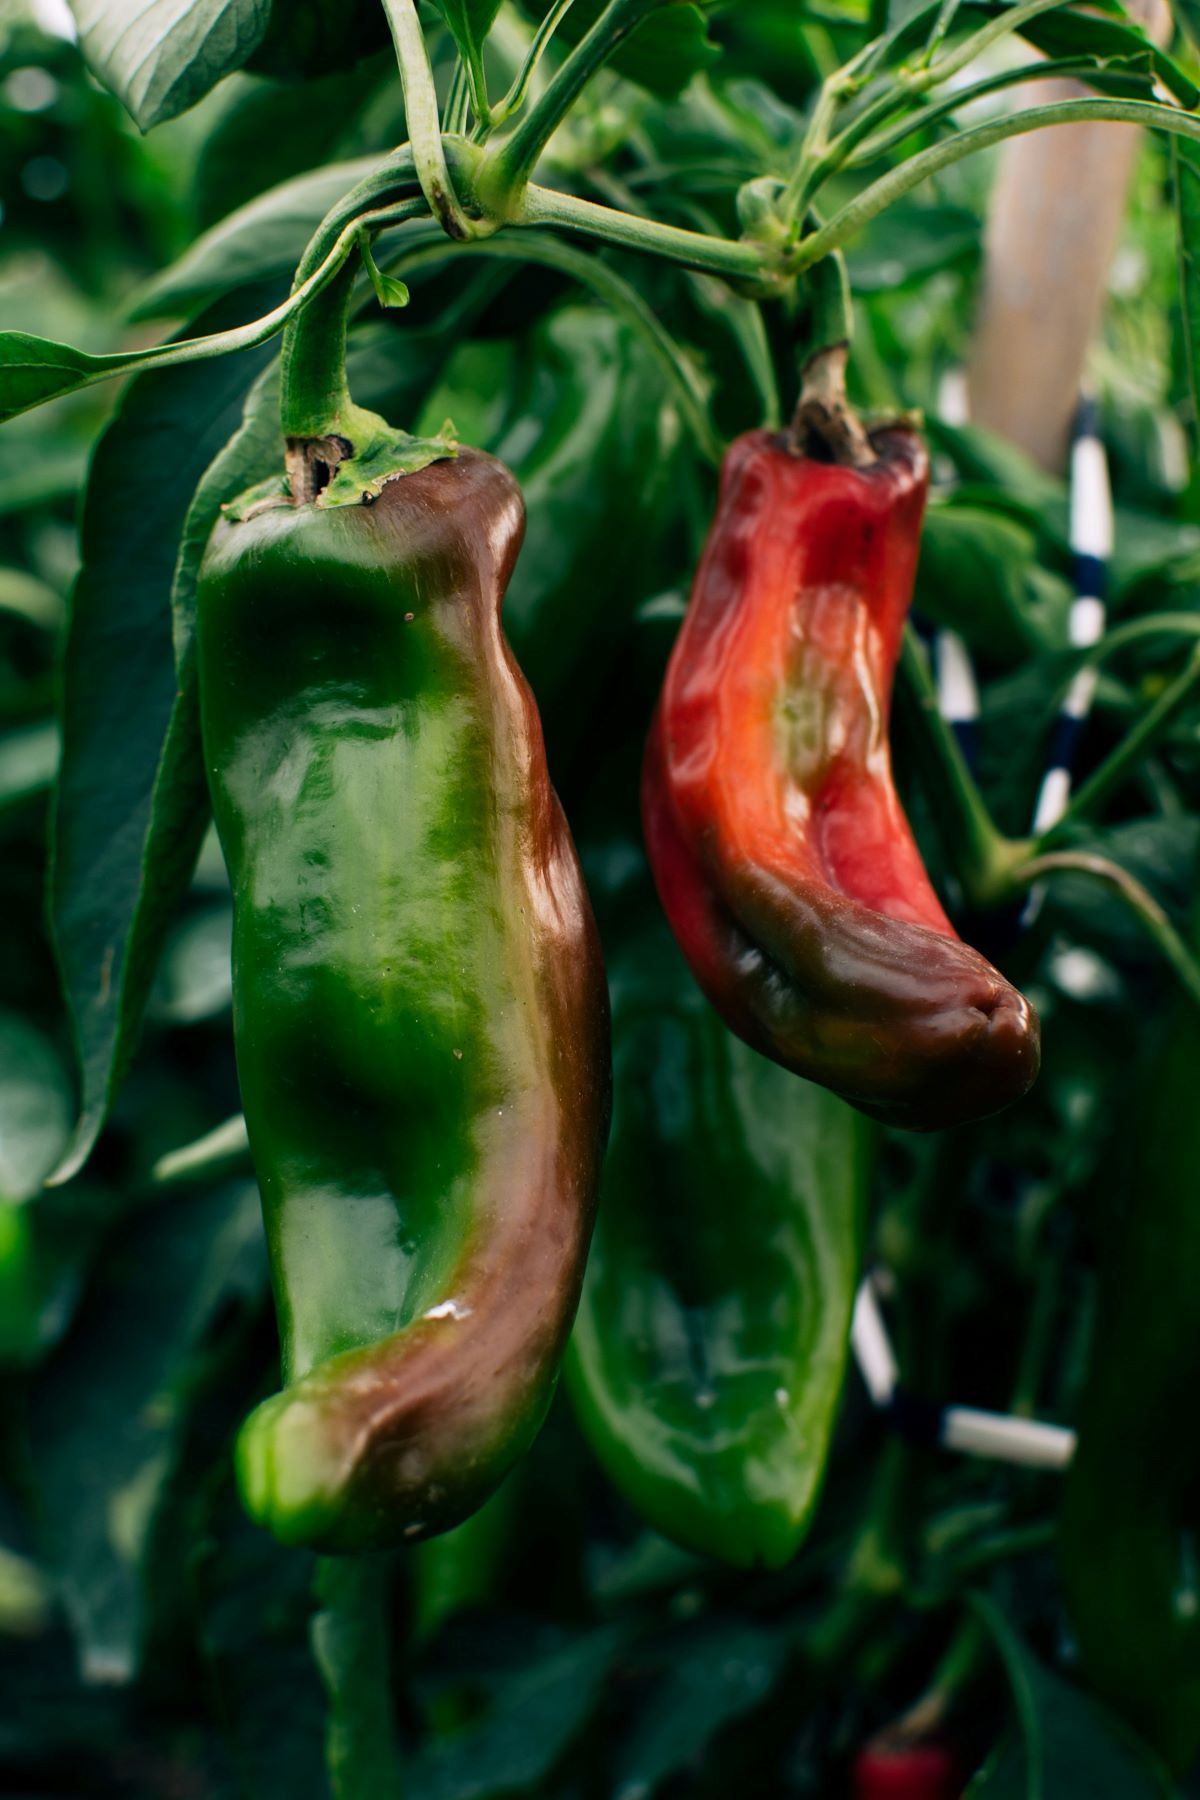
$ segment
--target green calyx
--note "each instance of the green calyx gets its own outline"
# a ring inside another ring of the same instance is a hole
[[[373,503],[388,484],[439,461],[457,458],[459,447],[452,422],[447,420],[440,435],[419,437],[391,426],[377,414],[353,407],[353,418],[344,420],[355,433],[353,439],[339,430],[320,437],[291,437],[286,440],[285,469],[241,494],[222,509],[225,517],[236,524],[262,511],[277,507],[311,505],[325,509]]]
[[[292,505],[314,503],[325,508],[373,502],[389,482],[458,454],[458,444],[449,420],[437,437],[419,437],[392,426],[376,414],[352,406],[345,421],[349,429],[318,438],[288,438],[286,449],[288,493]]]

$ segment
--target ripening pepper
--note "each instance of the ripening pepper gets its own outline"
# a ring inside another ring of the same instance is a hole
[[[1064,1587],[1083,1675],[1179,1773],[1191,1767],[1200,1753],[1200,1449],[1194,1422],[1200,1371],[1197,1297],[1200,1292],[1200,1112],[1195,1101],[1200,1060],[1200,1013],[1192,996],[1180,995],[1158,1054],[1148,1058],[1144,1088],[1128,1114],[1114,1156],[1106,1162],[1098,1299],[1091,1363],[1079,1421],[1078,1444],[1064,1487],[1060,1547]],[[1197,908],[1190,941],[1200,949],[1200,912]]]
[[[548,1403],[582,1280],[607,1121],[609,1066],[607,998],[599,942],[568,829],[549,781],[536,705],[500,631],[499,605],[522,539],[523,505],[515,480],[495,458],[469,450],[386,482],[374,503],[262,505],[218,524],[201,573],[197,629],[204,745],[212,798],[234,893],[234,1027],[244,1109],[264,1206],[282,1345],[284,1386],[242,1428],[238,1474],[248,1511],[284,1540],[336,1551],[375,1548],[449,1528],[482,1503],[535,1433]]]
[[[887,733],[893,676],[912,590],[928,474],[926,453],[916,431],[902,424],[842,436],[823,430],[829,416],[823,401],[806,422],[804,402],[792,433],[751,432],[734,441],[724,461],[719,502],[648,741],[643,778],[644,833],[662,903],[697,980],[732,1029],[761,1052],[888,1123],[923,1131],[995,1112],[1026,1092],[1038,1069],[1037,1017],[1024,997],[978,953],[958,940],[932,887],[893,786]]]
[[[804,1538],[819,1495],[841,1394],[859,1263],[872,1128],[836,1097],[790,1075],[734,1038],[700,993],[655,906],[643,865],[641,904],[628,903],[604,927],[614,1026],[614,1114],[595,1239],[566,1365],[571,1400],[590,1442],[613,1481],[656,1529],[685,1546],[742,1566],[782,1567]],[[635,852],[612,853],[627,868]]]
[[[855,1757],[852,1770],[853,1800],[956,1800],[964,1793],[965,1779],[959,1758],[951,1747],[936,1741],[892,1741],[882,1736],[861,1749]]]

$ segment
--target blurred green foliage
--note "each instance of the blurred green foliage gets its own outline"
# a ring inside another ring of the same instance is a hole
[[[225,875],[210,837],[166,935],[141,1045],[95,1156],[66,1186],[42,1188],[73,1119],[72,1046],[45,920],[48,826],[64,633],[78,562],[77,515],[89,457],[118,396],[97,388],[21,419],[0,435],[0,1728],[0,1791],[10,1795],[379,1800],[639,1800],[756,1791],[789,1800],[842,1793],[852,1749],[922,1697],[977,1588],[1001,1611],[954,1723],[970,1761],[984,1760],[1020,1693],[1020,1728],[981,1778],[980,1795],[1160,1792],[1148,1758],[1055,1674],[1065,1628],[1052,1557],[1057,1478],[899,1448],[851,1376],[816,1526],[792,1567],[749,1577],[685,1553],[643,1527],[598,1471],[562,1399],[532,1455],[490,1511],[449,1540],[362,1565],[326,1565],[280,1548],[243,1520],[233,1492],[229,1446],[240,1417],[274,1383],[275,1340],[255,1192],[237,1149],[166,1182],[155,1165],[234,1114]],[[510,461],[530,496],[530,537],[512,589],[512,632],[546,709],[553,770],[591,866],[611,854],[602,748],[620,733],[636,753],[715,490],[641,344],[556,273],[474,266],[420,275],[405,315],[365,313],[354,334],[356,391],[408,424],[445,417]],[[1003,920],[971,922],[1043,1012],[1046,1068],[1030,1098],[1006,1118],[931,1142],[886,1138],[873,1191],[872,1244],[899,1284],[893,1316],[907,1382],[925,1396],[1072,1420],[1086,1367],[1099,1196],[1134,1057],[1156,1039],[1170,983],[1152,948],[1107,889],[1063,879],[1022,941]],[[144,138],[85,71],[76,48],[16,4],[0,23],[0,322],[98,349],[154,339],[129,313],[152,278],[257,194],[330,162],[382,153],[404,133],[397,80],[378,52],[303,82],[273,54]],[[979,779],[1002,826],[1027,831],[1051,726],[1070,672],[1065,490],[978,433],[937,426],[939,383],[967,346],[988,171],[968,164],[883,218],[853,248],[859,398],[874,408],[925,407],[940,460],[917,605],[969,641],[983,682]],[[857,42],[858,16],[819,8],[802,34],[786,0],[707,13],[719,57],[681,92],[606,77],[553,147],[556,178],[595,199],[654,202],[675,223],[733,226],[735,190],[748,176],[779,169],[816,79]],[[1166,152],[1147,143],[1094,367],[1117,491],[1116,617],[1200,611],[1200,488],[1190,473]],[[614,256],[708,382],[727,433],[758,423],[773,389],[790,403],[796,350],[789,326],[705,279]],[[1184,919],[1196,869],[1200,708],[1186,709],[1086,838],[1141,878],[1170,917]],[[1085,770],[1098,764],[1180,664],[1178,641],[1145,639],[1108,663],[1083,748]],[[167,378],[140,376],[95,467],[91,515],[135,492],[144,517],[164,484],[127,424],[170,404]],[[171,541],[139,565],[147,613],[169,646]],[[195,411],[168,415],[154,452],[177,468],[198,455]],[[886,1528],[880,1579],[848,1621],[838,1599]],[[506,8],[487,55],[507,79],[523,27]],[[123,655],[116,615],[112,642],[72,679],[104,684]],[[908,796],[932,868],[948,874],[921,792]],[[129,786],[144,783],[133,732],[114,731]],[[224,305],[254,316],[241,275]]]

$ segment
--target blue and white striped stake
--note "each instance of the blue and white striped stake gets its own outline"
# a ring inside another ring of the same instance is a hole
[[[969,648],[964,638],[953,629],[943,628],[935,633],[932,648],[932,660],[939,710],[954,734],[968,767],[973,770],[976,764],[978,724],[980,709],[979,692]]]
[[[1041,1469],[1064,1470],[1074,1454],[1077,1435],[1068,1428],[972,1408],[931,1403],[904,1390],[880,1305],[876,1281],[869,1273],[859,1286],[851,1329],[851,1349],[871,1400],[901,1434],[924,1445]],[[1070,469],[1070,546],[1073,553],[1075,595],[1069,621],[1069,641],[1075,649],[1088,650],[1102,638],[1106,624],[1106,586],[1115,533],[1107,457],[1100,437],[1096,401],[1085,395],[1077,412]],[[1051,735],[1048,763],[1034,812],[1033,831],[1038,837],[1060,820],[1069,802],[1078,745],[1096,693],[1097,669],[1088,663],[1073,677]],[[968,645],[958,633],[943,628],[934,634],[932,651],[939,709],[956,736],[968,764],[973,766],[979,706],[978,689]],[[940,410],[950,424],[966,424],[965,383],[947,377],[940,392]],[[1027,927],[1035,918],[1045,891],[1039,886],[1031,890],[1020,922]]]
[[[851,1329],[851,1347],[871,1400],[900,1434],[919,1444],[1034,1468],[1062,1471],[1069,1463],[1076,1448],[1076,1434],[1068,1428],[964,1406],[939,1406],[909,1393],[900,1383],[897,1364],[879,1301],[874,1278],[869,1273],[858,1289]]]
[[[974,769],[976,764],[978,721],[980,710],[978,687],[969,648],[964,638],[951,628],[942,627],[932,635],[931,659],[940,713],[952,730],[969,768]],[[968,422],[968,403],[965,371],[953,368],[945,373],[939,386],[938,409],[941,417],[950,425],[961,426]],[[935,464],[935,476],[942,486],[954,481],[954,470],[948,459],[939,459]]]
[[[1099,433],[1096,403],[1089,396],[1080,402],[1071,456],[1070,543],[1073,554],[1075,595],[1068,624],[1071,647],[1086,651],[1098,644],[1105,630],[1107,573],[1113,547],[1113,512],[1107,458]],[[1087,664],[1075,674],[1063,702],[1051,736],[1049,764],[1041,786],[1033,819],[1033,835],[1039,836],[1056,824],[1066,810],[1071,791],[1073,768],[1081,735],[1095,696],[1098,674],[1095,664]]]

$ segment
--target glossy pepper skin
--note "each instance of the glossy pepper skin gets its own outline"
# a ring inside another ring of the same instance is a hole
[[[891,1124],[924,1131],[997,1111],[1026,1092],[1039,1066],[1038,1024],[1030,1005],[983,957],[957,939],[933,890],[893,786],[887,733],[892,680],[913,583],[927,479],[927,456],[915,431],[895,425],[872,434],[866,466],[844,466],[803,454],[785,436],[759,431],[736,439],[725,458],[718,507],[651,730],[643,773],[643,826],[661,901],[698,982],[733,1030],[766,1055]]]
[[[209,782],[234,894],[235,1039],[244,1108],[264,1206],[282,1345],[284,1390],[252,1414],[238,1442],[239,1482],[250,1513],[284,1540],[331,1550],[363,1550],[446,1530],[478,1507],[531,1439],[544,1415],[582,1281],[607,1122],[609,1065],[607,997],[599,943],[568,829],[549,781],[536,706],[500,631],[499,605],[522,539],[523,507],[515,480],[495,458],[467,450],[386,484],[373,505],[272,507],[216,529],[203,569],[197,606],[202,718]]]
[[[1078,1447],[1065,1481],[1059,1553],[1068,1608],[1084,1677],[1180,1774],[1200,1756],[1200,1612],[1197,1608],[1196,1542],[1200,1527],[1200,1440],[1195,1427],[1200,1361],[1197,1302],[1200,1291],[1200,1112],[1195,1099],[1200,1059],[1200,1015],[1192,998],[1180,995],[1160,1052],[1149,1059],[1146,1079],[1110,1160],[1091,1365],[1078,1425]],[[1193,949],[1200,948],[1200,908],[1190,933]]]
[[[743,1567],[782,1567],[802,1543],[818,1498],[842,1391],[870,1164],[872,1128],[836,1097],[787,1073],[734,1038],[700,993],[656,906],[647,875],[637,912],[604,925],[614,1024],[614,1118],[595,1240],[566,1366],[575,1412],[609,1476],[654,1528],[689,1548]]]

